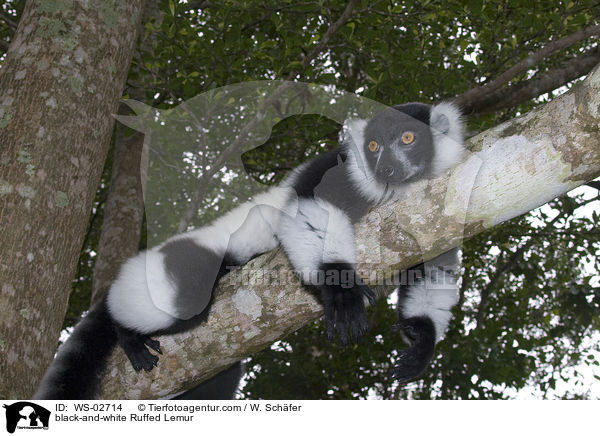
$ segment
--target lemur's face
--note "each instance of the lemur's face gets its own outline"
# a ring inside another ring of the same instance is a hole
[[[418,105],[412,104],[409,110],[403,111],[405,105],[386,109],[378,114],[367,123],[364,132],[364,154],[366,162],[375,178],[381,183],[390,184],[399,184],[409,182],[428,176],[431,171],[431,165],[435,151],[432,132],[429,123],[431,107],[427,105]]]

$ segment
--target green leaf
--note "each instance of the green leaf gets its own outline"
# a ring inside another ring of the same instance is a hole
[[[276,42],[278,41],[271,40],[267,40],[263,42],[262,42],[260,46],[261,49],[276,47],[278,43]]]

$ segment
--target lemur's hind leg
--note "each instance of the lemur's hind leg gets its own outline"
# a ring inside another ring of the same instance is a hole
[[[160,354],[160,343],[149,336],[172,329],[182,322],[196,317],[204,311],[210,302],[214,283],[219,272],[223,256],[210,249],[203,246],[194,237],[191,232],[188,236],[168,241],[158,249],[143,252],[128,260],[123,266],[118,277],[112,285],[107,298],[108,309],[114,322],[119,344],[123,349],[136,371],[144,370],[149,371],[158,363],[158,356],[149,351],[153,350]]]
[[[422,374],[426,369],[433,356],[435,349],[435,329],[430,319],[426,317],[414,317],[401,321],[393,327],[395,330],[400,332],[405,341],[409,344],[408,348],[401,349],[398,353],[397,362],[392,372],[393,377],[402,382],[406,382],[416,378]]]
[[[146,371],[152,370],[158,363],[159,357],[149,352],[149,348],[162,355],[159,341],[153,340],[150,336],[138,333],[124,327],[115,325],[115,329],[117,333],[118,342],[124,351],[131,363],[135,371],[139,371],[143,369]]]
[[[429,261],[411,268],[407,272],[408,284],[400,286],[398,308],[399,320],[395,327],[410,347],[400,350],[396,366],[393,371],[393,376],[401,382],[405,382],[420,376],[428,366],[434,354],[435,344],[441,340],[447,328],[451,318],[451,308],[458,302],[458,292],[456,280],[459,265],[458,250],[453,249]]]

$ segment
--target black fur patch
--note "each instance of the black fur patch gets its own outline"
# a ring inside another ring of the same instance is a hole
[[[427,368],[433,356],[435,348],[435,328],[431,319],[424,316],[422,317],[414,317],[402,320],[396,325],[396,329],[401,332],[406,339],[410,342],[410,346],[399,351],[397,362],[392,374],[399,382],[406,382],[420,376]]]
[[[393,108],[408,115],[413,118],[425,124],[430,125],[431,106],[427,104],[416,102],[393,106]]]
[[[211,378],[203,382],[197,386],[173,398],[176,400],[229,400],[234,399],[240,380],[243,374],[241,362],[238,362]]]
[[[80,321],[67,341],[61,348],[56,358],[43,380],[35,399],[91,399],[95,397],[99,386],[99,375],[106,364],[106,358],[117,342],[117,338],[113,323],[106,306],[106,297],[92,307],[86,316]]]
[[[349,178],[345,154],[338,148],[320,156],[308,163],[292,185],[300,198],[322,198],[346,213],[353,224],[363,217],[371,206],[359,193]]]
[[[164,264],[167,275],[177,287],[177,294],[170,314],[180,319],[189,319],[201,313],[206,308],[210,301],[213,288],[217,280],[224,256],[218,255],[211,250],[201,246],[189,238],[183,238],[168,242],[159,250],[164,254]]]
[[[170,327],[157,332],[159,334],[171,334],[189,330],[196,327],[206,320],[212,300],[212,291],[211,294],[211,299],[204,310],[199,314],[189,319],[179,319]],[[228,254],[226,254],[222,261],[217,274],[213,288],[217,286],[219,279],[225,275],[240,264],[237,260]]]

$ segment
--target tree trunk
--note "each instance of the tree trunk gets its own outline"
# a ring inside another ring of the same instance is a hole
[[[356,227],[359,270],[371,285],[382,284],[383,289],[394,289],[393,282],[383,283],[399,271],[460,244],[461,240],[528,211],[600,175],[600,132],[597,127],[600,122],[600,71],[597,67],[583,83],[564,95],[518,118],[482,133],[468,142],[472,155],[448,175],[434,181],[415,184],[405,200],[373,209]],[[304,289],[294,277],[283,253],[279,250],[258,257],[242,268],[225,276],[217,288],[207,322],[193,330],[175,335],[159,337],[164,349],[158,367],[149,373],[135,373],[121,349],[114,351],[102,383],[102,398],[152,398],[163,397],[189,388],[320,316],[321,309],[315,298]],[[275,272],[279,283],[268,281],[263,272]]]
[[[116,112],[135,44],[141,10],[141,0],[124,2],[108,1],[99,6],[83,0],[58,0],[53,2],[31,1],[27,3],[16,32],[0,71],[0,256],[0,375],[0,398],[28,398],[53,357],[92,203],[106,155]]]
[[[96,302],[108,289],[116,277],[123,261],[138,252],[144,209],[140,166],[144,141],[144,134],[126,127],[118,122],[115,131],[111,179],[104,208],[103,221],[94,265],[91,302]],[[144,31],[144,24],[152,20],[161,21],[161,15],[157,0],[143,0],[143,10],[139,30],[141,36]],[[127,92],[132,99],[145,102],[145,89],[128,87]],[[154,41],[152,33],[148,39],[140,37],[139,45],[142,50],[150,50]],[[126,104],[120,104],[119,115],[130,115],[131,111]],[[138,50],[135,56],[141,58]]]
[[[140,164],[145,134],[129,129],[118,122],[115,131],[112,170],[111,178],[104,210],[102,226],[98,245],[98,249],[94,264],[91,301],[93,303],[102,297],[116,277],[122,262],[138,252],[144,210],[143,205],[142,185],[140,177]],[[130,115],[130,109],[122,103],[119,108],[119,115]]]

